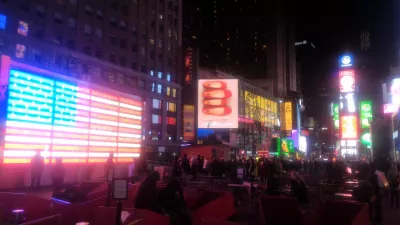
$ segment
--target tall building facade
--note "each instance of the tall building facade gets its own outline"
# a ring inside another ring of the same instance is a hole
[[[0,53],[10,56],[14,60],[60,74],[121,91],[134,94],[141,97],[145,103],[145,112],[143,116],[143,146],[147,146],[145,152],[163,152],[178,150],[180,146],[181,132],[180,126],[181,120],[181,96],[182,38],[182,0],[100,0],[96,1],[86,0],[0,0]]]
[[[250,1],[241,0],[229,1],[225,0],[207,1],[194,0],[186,2],[183,8],[187,9],[184,15],[184,46],[199,48],[199,65],[206,68],[216,68],[220,70],[243,75],[247,78],[269,78],[274,80],[274,95],[281,98],[289,91],[297,91],[296,59],[294,33],[294,13],[289,10],[293,5],[290,0],[282,1],[273,0],[263,1]]]

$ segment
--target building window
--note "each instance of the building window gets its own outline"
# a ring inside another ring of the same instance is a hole
[[[168,66],[170,66],[171,68],[172,64],[172,58],[168,58],[167,61]]]
[[[30,0],[23,0],[25,1],[21,1],[20,4],[20,9],[26,12],[29,12],[30,10],[30,4],[31,4]]]
[[[63,15],[61,13],[55,12],[54,16],[56,24],[57,23],[62,24],[63,22]]]
[[[21,58],[21,59],[25,58],[26,45],[25,47],[25,45],[17,44],[16,47],[16,56],[17,58]]]
[[[164,32],[164,27],[165,26],[161,25],[159,27],[159,32],[162,33]]]
[[[172,48],[172,45],[170,44],[168,44],[167,51],[170,52],[171,52]]]
[[[168,28],[168,37],[172,37],[172,29],[170,28]]]
[[[155,51],[153,50],[151,50],[150,55],[150,59],[154,60],[155,55]]]
[[[149,41],[150,44],[153,45],[155,44],[155,40],[152,38],[150,38]]]
[[[86,5],[85,8],[85,12],[87,15],[91,15],[93,11],[93,7],[89,5]]]
[[[146,65],[144,64],[142,64],[141,67],[141,72],[146,73],[147,71]]]
[[[109,58],[110,62],[115,63],[115,55],[111,54]]]
[[[117,19],[115,17],[111,17],[110,22],[111,25],[116,26],[117,26]]]
[[[168,102],[167,105],[167,111],[172,112],[176,112],[176,104],[172,102]]]
[[[87,24],[84,25],[84,30],[85,34],[86,34],[90,35],[92,30],[91,26]]]
[[[160,54],[158,58],[159,63],[160,62],[163,62],[164,61],[164,57],[163,54]]]
[[[150,70],[150,76],[154,76],[154,70]]]
[[[150,23],[151,28],[155,28],[155,21],[153,19]]]
[[[162,101],[157,99],[153,99],[152,102],[153,100],[153,108],[156,109],[161,109],[162,107]]]
[[[42,55],[41,51],[34,49],[33,48],[32,55],[33,61],[37,62],[41,62],[42,60]]]
[[[175,88],[172,88],[172,97],[174,97],[175,98],[177,94],[177,92]]]
[[[120,57],[120,65],[122,66],[126,66],[126,57]]]
[[[137,69],[137,62],[136,61],[132,61],[131,66],[132,69],[135,70]]]
[[[155,84],[153,81],[151,84],[151,92],[155,92]]]
[[[89,45],[85,45],[83,51],[85,54],[90,55],[91,55],[91,49]]]
[[[95,36],[100,39],[102,38],[102,30],[98,28],[96,28],[96,31]]]
[[[157,86],[157,93],[160,94],[162,93],[162,86],[163,85],[159,84]]]
[[[76,19],[72,18],[69,18],[68,21],[68,26],[73,29],[77,28],[76,27]]]
[[[168,117],[166,118],[167,120],[167,124],[170,125],[176,125],[176,118],[172,117]]]
[[[23,21],[19,21],[18,32],[17,30],[18,34],[25,36],[27,36],[28,35],[29,27],[28,23],[27,23]]]
[[[46,17],[45,16],[45,7],[42,5],[36,5],[36,12],[37,16],[41,17],[42,18]]]
[[[166,94],[167,96],[171,96],[171,89],[172,88],[168,87],[166,89]]]
[[[166,79],[167,81],[171,81],[171,74],[169,73],[167,73]]]
[[[132,28],[132,35],[135,35],[136,37],[137,33],[137,29],[134,25]]]
[[[110,42],[115,45],[117,45],[117,37],[114,35],[110,35]]]
[[[120,28],[121,30],[125,30],[126,28],[126,22],[124,21],[120,21]]]
[[[100,50],[96,50],[95,53],[95,57],[99,59],[103,58],[102,57],[102,52]]]
[[[160,70],[157,75],[158,78],[162,79],[162,72]]]
[[[6,16],[2,14],[0,14],[0,28],[1,30],[5,30],[7,21],[7,16]]]
[[[75,48],[75,44],[74,40],[68,40],[66,46],[67,44],[67,48],[70,49],[74,49]]]
[[[97,9],[96,12],[97,17],[99,20],[103,20],[103,11],[99,9]]]
[[[142,47],[140,47],[140,51],[141,55],[145,55],[146,53],[145,54],[145,49],[142,45]]]
[[[140,79],[139,82],[139,88],[143,89],[145,86],[145,84],[144,80]]]
[[[163,44],[163,43],[162,39],[159,39],[158,42],[158,47],[161,48],[162,48]]]
[[[134,43],[132,45],[132,52],[135,52],[136,54],[137,50],[137,45],[138,44]]]
[[[120,48],[126,48],[127,46],[127,40],[125,39],[120,39]]]
[[[152,114],[152,123],[155,124],[161,124],[162,123],[162,119],[160,115],[154,114]]]

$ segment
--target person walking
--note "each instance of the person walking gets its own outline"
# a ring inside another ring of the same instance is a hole
[[[397,168],[396,164],[393,164],[388,172],[387,177],[389,182],[390,194],[390,200],[392,208],[394,205],[395,204],[396,209],[399,209],[399,194],[398,190],[399,184],[399,172],[397,169]]]
[[[44,168],[44,159],[41,155],[40,151],[37,151],[35,155],[31,160],[31,187],[34,188],[39,188],[42,175]]]

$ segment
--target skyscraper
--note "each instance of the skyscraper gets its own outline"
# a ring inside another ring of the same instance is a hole
[[[199,63],[200,67],[214,68],[238,74],[247,78],[268,78],[273,79],[273,92],[278,97],[282,97],[289,91],[297,91],[297,85],[294,37],[294,13],[289,10],[292,5],[290,0],[284,1],[273,0],[265,1],[251,1],[239,0],[231,1],[225,0],[203,1],[195,0],[186,2],[184,16],[184,46],[199,48]]]
[[[180,107],[182,52],[181,26],[182,18],[182,0],[56,0],[52,1],[10,0],[0,0],[0,53],[8,55],[15,60],[60,74],[99,85],[104,86],[140,96],[146,104],[143,127],[144,145],[156,152],[179,148],[180,135]]]

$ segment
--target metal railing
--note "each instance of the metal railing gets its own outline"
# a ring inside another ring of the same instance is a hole
[[[40,223],[49,221],[53,219],[57,219],[57,223],[54,225],[62,225],[62,218],[61,214],[57,214],[55,215],[42,218],[32,221],[20,224],[21,225],[38,225]]]

